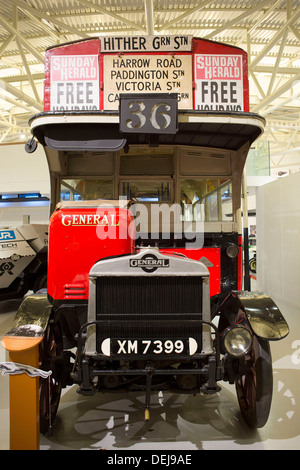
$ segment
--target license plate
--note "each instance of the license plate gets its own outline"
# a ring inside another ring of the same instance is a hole
[[[198,345],[194,338],[178,339],[125,339],[107,338],[102,342],[101,347],[102,353],[107,356],[115,355],[130,356],[128,355],[145,356],[149,355],[153,356],[166,355],[174,356],[184,354],[192,355],[196,353]]]

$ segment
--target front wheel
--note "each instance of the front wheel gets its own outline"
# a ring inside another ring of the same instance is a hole
[[[39,355],[40,369],[48,371],[52,369],[52,373],[48,379],[40,379],[40,432],[44,434],[49,430],[55,418],[57,411],[59,405],[62,387],[60,375],[55,368],[55,358],[61,357],[63,350],[63,343],[61,331],[59,324],[49,321],[45,332],[44,337],[39,349]]]
[[[245,369],[245,373],[236,380],[236,390],[239,404],[242,415],[248,426],[254,428],[260,428],[264,426],[268,419],[270,411],[272,399],[273,383],[272,362],[269,342],[258,338],[254,335],[252,348],[246,358]]]

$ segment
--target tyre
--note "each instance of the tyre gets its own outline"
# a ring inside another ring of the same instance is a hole
[[[63,344],[61,330],[59,324],[49,321],[45,333],[44,337],[39,349],[39,368],[47,371],[52,370],[52,373],[48,379],[40,379],[39,389],[40,409],[40,432],[43,434],[47,433],[51,428],[56,415],[60,400],[62,386],[59,373],[55,369],[55,357],[61,356],[63,351]]]
[[[272,362],[269,342],[258,338],[254,335],[252,349],[246,357],[245,372],[235,383],[236,387],[237,396],[241,412],[244,419],[248,426],[252,428],[262,428],[266,423],[269,416],[272,401],[273,383]]]
[[[249,266],[250,272],[254,273],[255,275],[256,273],[256,257],[254,257],[250,259],[249,262]]]

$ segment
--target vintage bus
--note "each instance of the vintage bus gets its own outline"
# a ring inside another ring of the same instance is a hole
[[[249,111],[249,91],[246,52],[236,47],[188,36],[123,36],[92,38],[53,47],[46,51],[44,111],[29,120],[33,138],[26,145],[27,152],[33,152],[38,143],[44,147],[51,180],[51,216],[49,226],[49,242],[47,290],[26,297],[17,313],[12,330],[6,335],[41,335],[40,369],[52,371],[50,393],[47,383],[41,379],[40,404],[41,431],[46,431],[56,414],[62,388],[77,383],[78,392],[86,396],[107,390],[145,390],[145,418],[150,420],[151,394],[156,390],[169,390],[179,393],[217,393],[220,380],[236,385],[238,402],[244,419],[250,427],[261,427],[267,422],[272,398],[272,364],[269,342],[286,337],[288,327],[281,313],[267,293],[246,291],[243,285],[241,186],[244,166],[250,146],[264,132],[265,120]]]

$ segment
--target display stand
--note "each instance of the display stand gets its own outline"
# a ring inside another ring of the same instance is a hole
[[[11,372],[9,383],[10,417],[10,450],[39,450],[40,442],[39,409],[39,377],[18,372],[16,374]],[[9,353],[9,362],[21,364],[38,368],[39,362],[39,344],[43,338],[41,337],[34,338],[7,336],[2,337],[2,344]]]

